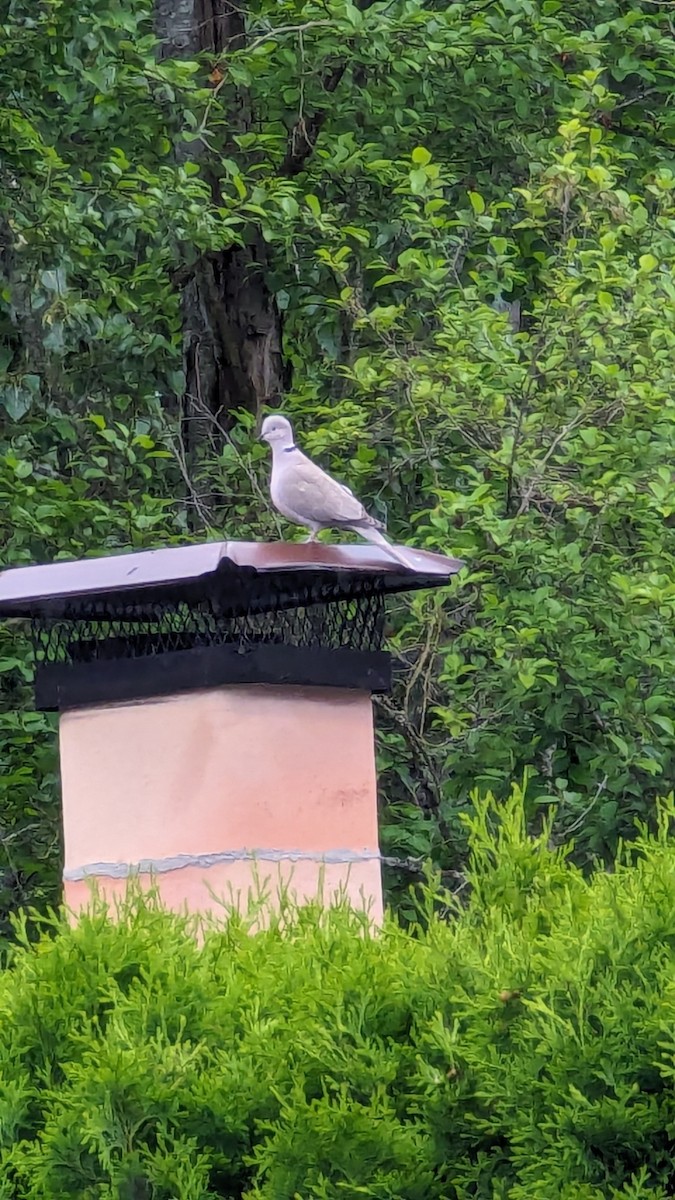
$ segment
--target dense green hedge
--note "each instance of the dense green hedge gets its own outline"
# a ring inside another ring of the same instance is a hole
[[[615,871],[586,879],[555,850],[525,837],[519,795],[500,813],[480,805],[472,827],[473,857],[468,902],[454,913],[429,890],[418,928],[411,934],[391,923],[380,937],[370,937],[343,911],[322,922],[308,909],[281,928],[250,936],[239,921],[210,930],[200,949],[181,920],[139,902],[118,926],[98,914],[73,928],[48,926],[39,942],[16,948],[0,982],[0,1197],[203,1200],[207,1197],[440,1200],[478,1196],[498,1200],[594,1200],[601,1197],[664,1198],[675,1191],[672,1149],[675,1114],[675,848],[667,836],[674,805],[663,807],[659,834],[639,840]]]

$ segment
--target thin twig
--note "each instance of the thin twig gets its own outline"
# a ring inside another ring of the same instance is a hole
[[[187,467],[185,447],[182,433],[179,428],[178,433],[178,447],[167,430],[165,435],[167,444],[173,454],[189,493],[191,501],[205,528],[213,528],[213,523],[210,513],[202,503],[199,495],[195,489]]]
[[[585,409],[563,427],[552,441],[546,453],[535,468],[530,482],[522,498],[518,511],[517,516],[524,515],[528,510],[537,483],[541,478],[545,467],[552,456],[563,441],[571,432],[585,421],[588,415]]]
[[[209,420],[233,451],[239,463],[249,479],[252,489],[260,501],[263,508],[272,515],[275,522],[277,534],[282,537],[282,528],[278,517],[271,503],[269,496],[265,494],[258,481],[256,474],[251,468],[228,431],[218,418],[218,414],[214,414],[206,403],[202,399],[198,401],[196,397],[191,397],[194,409],[196,414]]]
[[[581,812],[572,825],[561,831],[561,836],[565,842],[580,828],[604,791],[608,781],[608,777],[606,774],[598,785],[595,793],[588,805]]]

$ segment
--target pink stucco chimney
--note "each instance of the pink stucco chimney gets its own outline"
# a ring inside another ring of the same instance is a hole
[[[130,878],[155,884],[168,907],[204,911],[233,903],[245,905],[252,893],[278,905],[281,895],[326,902],[343,895],[378,922],[382,912],[372,695],[389,689],[391,661],[381,647],[386,594],[446,584],[462,563],[434,554],[406,549],[411,568],[407,571],[376,547],[219,542],[0,572],[0,617],[31,617],[36,653],[36,700],[39,708],[58,711],[64,840],[64,901],[75,912],[89,902],[92,879],[109,899],[124,894]]]

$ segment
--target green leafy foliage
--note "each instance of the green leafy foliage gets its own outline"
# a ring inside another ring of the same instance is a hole
[[[506,796],[512,778],[527,778],[528,818],[535,829],[555,804],[554,841],[575,835],[578,862],[608,861],[674,777],[675,573],[672,362],[675,339],[675,185],[672,14],[654,0],[606,0],[601,6],[554,0],[462,0],[444,7],[421,0],[372,3],[255,0],[243,14],[243,35],[184,61],[163,56],[151,1],[11,0],[1,38],[3,156],[0,171],[0,539],[3,565],[161,544],[193,536],[292,536],[265,502],[266,453],[254,440],[257,413],[209,408],[184,388],[195,337],[184,306],[191,279],[229,247],[249,247],[281,316],[291,386],[284,403],[308,449],[363,496],[397,539],[465,557],[468,567],[448,593],[392,607],[390,641],[403,669],[400,689],[379,711],[384,846],[401,857],[432,855],[447,872],[461,869],[466,842],[461,821],[474,787]],[[57,853],[52,725],[29,712],[30,655],[24,630],[0,631],[3,891],[8,904],[55,894]]]
[[[2,565],[16,565],[167,542],[186,531],[186,505],[176,502],[179,474],[167,442],[159,394],[181,388],[179,297],[168,272],[181,258],[195,256],[209,238],[224,238],[227,218],[214,212],[206,188],[185,165],[172,164],[168,96],[175,102],[192,73],[178,63],[157,64],[147,6],[12,4],[1,45],[3,154],[0,169],[0,234],[3,287],[0,305],[0,534]],[[57,898],[60,828],[54,723],[30,712],[31,653],[25,629],[17,623],[0,629],[0,795],[2,800],[0,905],[3,922],[16,903]]]
[[[587,878],[547,843],[550,829],[531,839],[521,791],[503,805],[479,801],[469,824],[470,895],[465,907],[429,888],[414,931],[406,932],[392,920],[375,936],[349,911],[286,910],[266,931],[252,934],[241,917],[206,927],[199,945],[187,920],[160,911],[149,897],[132,902],[116,924],[97,911],[74,926],[48,919],[36,945],[23,932],[0,981],[0,1195],[42,1199],[91,1196],[191,1200],[221,1197],[273,1200],[370,1196],[376,1200],[506,1199],[654,1200],[672,1195],[672,1084],[675,1065],[672,919],[675,896],[675,852],[667,830],[675,815],[672,802],[661,806],[657,834],[643,835],[614,871]],[[451,905],[450,921],[433,914],[439,901]]]

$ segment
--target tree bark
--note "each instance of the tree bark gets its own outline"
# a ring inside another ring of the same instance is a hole
[[[206,434],[216,452],[233,420],[233,409],[244,407],[258,418],[263,405],[276,402],[283,390],[286,376],[282,347],[282,318],[268,284],[270,264],[268,247],[257,233],[246,244],[202,255],[195,267],[182,274],[182,298],[185,388],[182,404],[182,440],[189,460]],[[155,0],[155,31],[160,40],[159,58],[191,58],[204,53],[220,58],[245,43],[245,22],[241,6],[229,0]],[[231,126],[244,133],[250,122],[246,98],[242,96],[238,111],[232,114]],[[193,158],[200,150],[199,143],[188,143],[181,152]],[[217,196],[217,181],[210,180]]]

